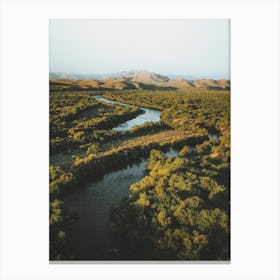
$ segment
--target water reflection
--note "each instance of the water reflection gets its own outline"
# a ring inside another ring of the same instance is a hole
[[[121,124],[114,128],[113,129],[113,130],[118,131],[125,131],[130,130],[133,126],[138,125],[142,125],[147,122],[156,122],[154,123],[160,122],[160,111],[158,110],[142,107],[138,107],[144,111],[144,113],[132,119]],[[94,98],[100,101],[108,103],[115,104],[122,106],[126,106],[129,105],[121,102],[115,101],[114,101],[107,99],[100,95],[95,95]]]
[[[118,205],[122,198],[128,194],[130,185],[142,179],[145,175],[145,164],[148,160],[142,159],[137,163],[133,164],[123,169],[106,174],[103,178],[97,181],[89,183],[84,187],[78,188],[74,191],[67,194],[64,200],[65,207],[78,213],[79,218],[69,233],[69,239],[75,260],[104,260],[114,258],[114,252],[117,258],[118,249],[114,247],[112,239],[112,226],[110,223],[110,212],[112,207]],[[178,154],[175,150],[171,149],[164,155],[176,157]]]

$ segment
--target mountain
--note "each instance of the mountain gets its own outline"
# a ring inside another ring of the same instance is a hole
[[[145,71],[139,71],[137,72],[121,72],[113,74],[109,77],[103,77],[107,75],[96,76],[99,78],[93,78],[97,75],[91,74],[88,75],[92,78],[87,78],[86,74],[64,74],[50,73],[50,87],[51,91],[57,91],[70,90],[74,91],[83,90],[143,90],[154,90],[158,89],[171,90],[181,89],[190,90],[230,90],[230,80],[223,80],[203,79],[197,80],[175,79],[170,79],[169,77],[156,73]]]
[[[222,88],[223,89],[230,89],[230,82],[227,80],[216,80],[206,79],[202,79],[200,80],[194,81],[193,84],[194,84],[196,88],[207,89],[216,89],[218,90]]]
[[[146,71],[141,71],[139,72],[126,74],[119,78],[121,78],[128,81],[135,82],[139,82],[147,84],[155,84],[166,83],[170,80],[168,77],[158,74]]]
[[[138,82],[134,82],[117,79],[93,80],[81,80],[59,79],[50,79],[49,83],[51,91],[64,91],[95,90],[100,90],[98,91],[107,90],[145,90],[168,89],[177,89],[174,87],[168,86],[160,86]]]

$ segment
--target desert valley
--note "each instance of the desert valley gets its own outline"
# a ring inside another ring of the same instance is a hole
[[[230,80],[201,79],[189,80],[182,78],[172,79],[167,76],[146,71],[141,71],[104,77],[85,75],[77,76],[50,72],[50,260],[228,260],[230,255],[229,247],[230,184]]]

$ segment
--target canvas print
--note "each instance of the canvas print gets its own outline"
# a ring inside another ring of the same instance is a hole
[[[49,23],[49,241],[49,261],[230,261],[230,20],[225,19],[61,19],[51,19]]]

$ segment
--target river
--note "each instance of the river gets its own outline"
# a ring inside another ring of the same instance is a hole
[[[89,183],[66,194],[64,200],[64,204],[66,208],[72,210],[78,214],[78,220],[72,225],[72,230],[68,232],[69,244],[75,260],[109,260],[118,259],[120,251],[113,242],[112,227],[110,220],[110,215],[112,207],[118,205],[122,198],[128,195],[130,185],[142,179],[145,175],[145,165],[148,159],[139,159],[139,162],[129,165],[125,168],[115,171],[107,173],[103,178]],[[155,122],[160,122],[160,111],[152,109],[140,107],[146,112],[112,129],[122,131],[128,130],[134,125],[140,125],[150,121]],[[106,99],[99,95],[93,97],[104,102],[116,104],[123,106],[127,106],[127,104]],[[177,151],[171,149],[164,155],[178,157]],[[215,135],[211,135],[211,139],[215,139]]]
[[[107,173],[103,178],[89,183],[66,194],[64,198],[64,204],[67,209],[74,211],[78,215],[78,219],[73,225],[71,231],[68,232],[69,244],[75,260],[105,260],[118,258],[118,250],[113,242],[112,230],[112,226],[110,222],[110,214],[113,206],[117,206],[123,197],[128,195],[130,185],[142,179],[145,175],[145,167],[146,159],[139,159],[139,162],[129,165],[125,168],[115,171]],[[144,113],[113,128],[113,130],[120,131],[125,131],[130,129],[135,125],[141,125],[147,122],[160,122],[160,111],[143,107],[139,107],[144,111]],[[125,106],[129,105],[116,101],[109,100],[99,95],[95,95],[94,98],[100,101]],[[166,154],[168,156],[177,156],[177,152],[171,148]]]
[[[142,125],[147,122],[153,122],[157,123],[160,122],[160,111],[158,110],[153,109],[144,107],[138,107],[144,111],[144,113],[138,116],[119,125],[114,128],[113,129],[113,130],[118,131],[125,131],[130,130],[133,126],[138,125]],[[121,102],[115,101],[114,101],[107,99],[100,95],[94,95],[93,97],[98,100],[103,102],[120,105],[122,106],[126,106],[129,105]]]
[[[112,229],[112,225],[110,219],[111,208],[118,205],[122,198],[128,194],[130,185],[142,179],[145,175],[145,167],[146,159],[141,159],[140,161],[120,170],[110,172],[100,179],[89,183],[82,187],[76,189],[66,195],[64,201],[65,207],[78,213],[78,219],[74,224],[69,234],[69,241],[72,252],[76,260],[105,260],[118,258],[118,250],[113,242]],[[177,152],[172,149],[165,154],[168,156],[177,156]]]

